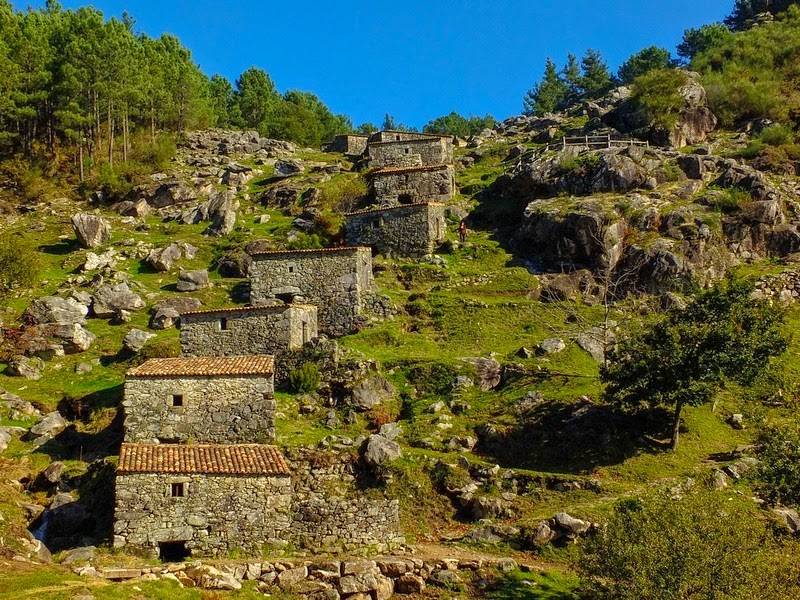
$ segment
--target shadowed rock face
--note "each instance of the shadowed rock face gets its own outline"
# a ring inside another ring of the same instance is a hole
[[[75,214],[71,220],[73,229],[77,239],[81,246],[85,248],[95,248],[105,243],[109,240],[111,232],[111,228],[107,221],[103,218],[95,215],[85,214]]]

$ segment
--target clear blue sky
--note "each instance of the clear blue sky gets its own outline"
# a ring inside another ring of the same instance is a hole
[[[223,1],[201,0],[61,0],[67,9],[91,3],[108,16],[120,16],[125,9],[135,17],[137,29],[155,37],[166,31],[177,35],[192,51],[195,59],[207,74],[221,73],[233,82],[238,74],[254,64],[268,71],[280,90],[299,89],[315,92],[335,111],[348,114],[356,124],[369,120],[379,125],[386,111],[399,121],[416,127],[452,110],[468,115],[490,113],[501,119],[521,112],[521,96],[541,74],[545,58],[550,55],[560,64],[569,50],[580,55],[588,48],[599,48],[614,70],[630,53],[653,43],[673,50],[684,29],[719,20],[729,13],[734,0],[367,0],[292,1],[256,0]],[[44,0],[13,0],[15,8],[43,6]]]

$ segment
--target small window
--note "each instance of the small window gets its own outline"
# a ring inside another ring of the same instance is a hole
[[[171,497],[176,498],[180,498],[185,497],[185,484],[181,482],[179,483],[171,483]]]
[[[400,141],[401,139],[401,137],[398,133],[396,136],[396,141]]]
[[[410,153],[410,149],[405,147],[404,152],[406,155]]]
[[[288,272],[290,273],[294,273],[294,268],[295,270],[294,266],[289,266],[288,268]]]
[[[224,318],[220,318],[219,323],[219,330],[222,331],[227,331],[228,329],[228,319],[223,317]]]
[[[171,405],[174,407],[180,407],[184,406],[184,396],[181,394],[173,394],[171,397]]]

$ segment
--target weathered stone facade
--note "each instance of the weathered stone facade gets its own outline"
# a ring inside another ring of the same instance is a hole
[[[186,356],[226,356],[246,354],[266,354],[280,357],[283,353],[300,349],[305,344],[318,336],[317,306],[279,303],[274,305],[240,307],[215,310],[185,312],[181,314],[180,335],[182,354]]]
[[[453,149],[451,139],[442,137],[425,137],[423,138],[399,141],[369,142],[368,149],[369,167],[433,166],[453,163]]]
[[[130,371],[125,382],[125,398],[123,402],[125,417],[125,440],[137,442],[185,442],[190,440],[207,443],[266,442],[275,440],[274,420],[275,409],[273,372],[256,374],[233,375],[229,374],[184,374],[164,375],[134,370]]]
[[[392,204],[396,203],[405,204],[417,203],[425,201],[446,201],[453,197],[455,189],[455,177],[452,165],[439,165],[437,166],[398,167],[385,167],[372,172],[369,179],[371,197],[378,203]]]
[[[359,330],[366,322],[365,305],[367,296],[374,293],[371,251],[365,247],[351,247],[310,250],[253,253],[250,271],[251,281],[250,299],[254,305],[271,302],[276,298],[284,300],[297,299],[316,305],[318,309],[318,327],[321,332],[334,336],[345,335]]]
[[[338,152],[351,157],[359,157],[363,155],[367,149],[368,135],[344,134],[335,136],[333,141],[324,149],[329,152]]]
[[[346,239],[349,244],[370,246],[378,252],[402,256],[419,257],[431,253],[446,237],[445,205],[437,203],[421,203],[387,208],[361,211],[346,215],[345,230]]]
[[[223,476],[200,473],[190,474],[137,473],[133,474],[118,474],[116,480],[116,519],[114,529],[114,547],[132,546],[158,553],[160,543],[183,542],[189,552],[199,555],[220,555],[234,549],[241,549],[257,555],[266,545],[282,543],[288,537],[292,518],[291,507],[292,494],[290,477],[284,476]],[[172,483],[184,483],[186,497],[174,498],[170,495]]]
[[[452,136],[405,131],[389,130],[383,130],[381,131],[373,132],[369,137],[369,143],[396,141],[405,141],[423,139],[440,138],[444,138],[452,141]]]

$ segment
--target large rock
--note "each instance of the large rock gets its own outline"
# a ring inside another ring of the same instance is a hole
[[[72,298],[62,298],[54,296],[40,297],[33,300],[24,313],[23,318],[26,322],[36,324],[84,324],[88,311],[87,307]]]
[[[183,253],[181,247],[174,243],[166,247],[152,250],[147,256],[146,261],[151,267],[160,272],[166,272],[172,269],[176,262],[181,259]]]
[[[41,379],[42,375],[41,372],[44,368],[44,362],[39,357],[13,356],[9,362],[6,371],[8,375],[23,377],[27,379],[35,381]]]
[[[96,336],[82,325],[78,323],[58,325],[48,328],[51,335],[57,339],[61,343],[65,353],[70,354],[84,352],[88,350],[96,340]]]
[[[279,177],[286,177],[300,173],[304,171],[304,168],[301,161],[294,159],[284,159],[282,160],[278,160],[275,164],[275,175]]]
[[[107,242],[110,238],[111,232],[111,228],[109,224],[104,218],[94,215],[82,213],[74,215],[71,220],[73,229],[80,245],[86,248],[95,248]]]
[[[476,376],[476,385],[483,391],[488,391],[494,389],[500,384],[502,377],[502,367],[500,363],[493,358],[478,357],[466,359],[475,368]]]
[[[132,291],[125,282],[114,285],[106,284],[97,289],[93,295],[92,310],[95,316],[99,318],[112,318],[119,315],[122,311],[131,312],[144,308],[145,304],[141,297]]]
[[[555,524],[569,536],[577,536],[582,535],[590,529],[591,523],[574,517],[564,512],[559,512],[554,517]]]
[[[229,235],[235,228],[237,216],[237,212],[240,203],[235,194],[231,191],[218,192],[212,196],[208,202],[207,212],[208,218],[211,222],[206,231],[207,235],[218,236]]]
[[[149,340],[155,337],[155,334],[152,334],[139,329],[134,328],[127,333],[123,340],[123,348],[129,352],[134,353],[139,353],[144,347]]]
[[[381,468],[387,465],[391,462],[401,457],[402,453],[401,449],[398,443],[388,439],[378,434],[373,434],[368,439],[364,451],[364,460],[372,467]]]
[[[210,287],[210,282],[207,270],[194,270],[190,271],[181,271],[179,275],[179,279],[176,286],[176,289],[181,292],[189,292],[196,291]]]
[[[5,428],[0,428],[0,453],[6,450],[12,438],[12,435],[9,429]]]
[[[177,297],[164,300],[156,304],[153,308],[153,313],[150,323],[150,327],[154,329],[168,329],[176,326],[179,320],[180,313],[198,310],[202,305],[201,301],[195,298],[185,297],[186,298]]]
[[[44,416],[43,419],[30,428],[29,432],[32,436],[41,437],[41,436],[54,437],[63,431],[67,426],[67,422],[58,411],[54,411]]]
[[[613,346],[616,340],[613,332],[601,327],[594,327],[579,334],[576,339],[577,344],[584,350],[589,353],[596,362],[601,363],[605,363],[606,354]]]
[[[197,199],[197,194],[195,190],[176,180],[160,183],[154,187],[137,188],[136,192],[142,194],[145,198],[150,206],[157,208],[162,208],[189,203]]]
[[[393,397],[395,393],[395,389],[390,382],[380,375],[372,375],[356,384],[353,388],[350,394],[350,403],[356,408],[360,410],[369,410]]]

